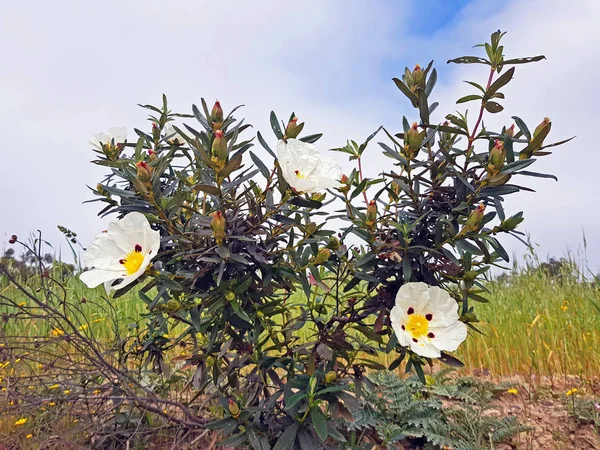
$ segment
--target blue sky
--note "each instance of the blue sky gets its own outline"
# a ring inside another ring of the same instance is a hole
[[[424,65],[434,58],[440,76],[434,96],[444,114],[459,109],[454,100],[470,92],[464,79],[481,80],[485,75],[480,68],[446,65],[447,59],[479,51],[471,46],[484,41],[498,28],[508,31],[505,41],[508,56],[546,54],[548,61],[517,69],[514,81],[506,90],[505,113],[489,119],[488,126],[510,125],[510,115],[518,114],[534,126],[546,115],[553,119],[553,139],[558,140],[578,134],[577,140],[536,163],[538,171],[555,173],[561,181],[532,180],[537,193],[520,195],[508,202],[509,211],[525,210],[526,226],[542,257],[576,251],[586,230],[591,270],[600,271],[600,215],[595,194],[600,155],[594,144],[600,94],[594,87],[600,71],[599,32],[600,2],[589,0],[545,0],[373,1],[309,0],[289,4],[275,0],[216,2],[185,0],[142,0],[90,2],[59,0],[51,3],[38,1],[7,3],[0,18],[0,43],[5,63],[0,71],[0,126],[3,138],[0,168],[0,240],[5,242],[12,233],[23,235],[40,228],[51,242],[63,242],[55,226],[59,223],[75,230],[86,243],[108,220],[96,217],[96,205],[81,205],[90,196],[85,185],[95,185],[103,175],[101,168],[88,164],[93,156],[87,143],[90,136],[112,126],[143,127],[146,113],[136,103],[158,103],[163,92],[168,95],[174,110],[186,111],[203,96],[210,102],[219,97],[226,109],[244,103],[243,116],[268,135],[268,113],[273,108],[283,118],[294,110],[306,124],[306,132],[325,132],[320,145],[324,149],[340,146],[348,139],[362,140],[380,125],[399,131],[403,114],[412,121],[418,118],[389,79],[402,74],[405,66]],[[367,170],[375,177],[387,163],[375,146],[368,148]],[[522,245],[506,242],[512,252],[525,253]],[[343,167],[350,171],[350,164],[341,157]]]

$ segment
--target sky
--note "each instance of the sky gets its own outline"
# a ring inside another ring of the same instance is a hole
[[[187,112],[204,97],[210,105],[218,98],[226,111],[239,104],[246,105],[239,113],[275,145],[268,120],[271,109],[284,119],[293,111],[306,123],[305,133],[325,133],[318,145],[324,150],[344,145],[347,139],[362,141],[381,124],[398,133],[405,114],[411,123],[419,118],[390,79],[401,76],[405,66],[426,65],[432,58],[440,76],[431,99],[440,102],[435,120],[443,120],[442,114],[471,107],[470,117],[476,115],[476,104],[456,105],[455,99],[472,92],[465,79],[486,83],[483,67],[447,65],[448,59],[481,51],[471,48],[499,28],[508,33],[503,40],[507,57],[547,55],[544,62],[517,67],[515,78],[506,89],[505,111],[485,121],[488,128],[512,124],[511,115],[518,115],[533,127],[547,115],[553,122],[551,140],[578,137],[533,165],[535,171],[555,174],[560,181],[528,178],[524,181],[538,192],[516,194],[507,198],[506,212],[525,211],[524,231],[529,233],[541,258],[581,252],[585,231],[589,270],[600,272],[600,202],[596,193],[600,156],[595,137],[600,91],[596,85],[600,69],[600,28],[600,2],[593,0],[470,0],[323,1],[279,2],[274,0],[215,2],[195,0],[110,0],[95,1],[7,2],[0,17],[0,45],[3,62],[0,68],[0,134],[0,251],[12,233],[22,236],[39,229],[57,252],[70,252],[56,225],[63,225],[77,232],[84,246],[110,219],[97,217],[98,203],[82,204],[92,196],[86,185],[94,186],[103,177],[104,169],[89,163],[94,157],[88,142],[92,135],[114,126],[127,126],[133,139],[133,127],[147,127],[146,112],[136,104],[159,104],[165,92],[172,110]],[[375,140],[365,156],[365,172],[373,178],[389,165],[389,160],[380,154]],[[502,240],[519,262],[526,250],[523,245],[509,238]],[[334,154],[348,173],[352,166],[341,154]]]

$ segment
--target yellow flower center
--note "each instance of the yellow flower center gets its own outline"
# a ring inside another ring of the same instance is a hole
[[[297,178],[302,179],[306,179],[306,176],[302,174],[299,170],[295,170],[294,172]]]
[[[417,339],[427,335],[429,327],[429,322],[424,315],[417,314],[410,314],[408,320],[406,327],[407,331],[411,333],[413,337]]]
[[[125,258],[118,261],[124,266],[127,275],[131,275],[136,273],[140,268],[144,260],[144,256],[141,246],[136,245],[134,250],[128,253]]]

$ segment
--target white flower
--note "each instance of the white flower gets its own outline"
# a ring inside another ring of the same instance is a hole
[[[325,189],[338,187],[341,185],[339,181],[342,177],[342,171],[340,166],[333,158],[326,156],[322,156],[319,151],[314,145],[295,139],[287,139],[287,142],[283,140],[279,141],[277,147],[277,155],[284,179],[295,191],[308,193],[317,192]]]
[[[398,338],[400,345],[410,347],[412,351],[424,357],[437,358],[441,356],[440,351],[455,351],[466,338],[467,334],[467,326],[459,320],[456,301],[443,289],[420,282],[410,282],[401,286],[396,297],[396,303],[390,313],[391,324]]]
[[[167,138],[167,142],[172,145],[186,145],[187,143],[186,139],[179,133],[175,129],[172,124],[167,124],[165,128],[165,137]]]
[[[92,269],[82,273],[79,278],[89,287],[93,288],[103,283],[107,292],[125,287],[142,275],[151,261],[157,255],[160,245],[160,235],[159,231],[152,230],[148,221],[142,213],[132,212],[120,219],[110,223],[107,231],[97,234],[83,256],[83,263]],[[114,282],[121,279],[119,283]]]
[[[127,127],[114,127],[109,129],[106,133],[96,133],[93,137],[89,142],[96,150],[102,151],[102,145],[112,144],[112,140],[114,139],[114,143],[115,145],[124,143],[127,137]]]

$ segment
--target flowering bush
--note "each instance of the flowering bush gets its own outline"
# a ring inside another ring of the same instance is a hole
[[[334,151],[347,154],[358,167],[344,176],[335,159],[314,147],[321,134],[301,136],[304,127],[292,113],[286,125],[271,111],[272,139],[257,133],[256,140],[272,159],[271,163],[251,150],[255,137],[246,137],[249,125],[224,112],[218,101],[210,111],[205,101],[189,115],[172,113],[164,96],[162,107],[142,105],[151,112],[151,131],[135,129],[136,139],[128,142],[120,129],[95,138],[99,158],[95,163],[110,168],[110,174],[93,190],[97,201],[106,204],[100,214],[116,214],[119,218],[88,247],[84,262],[93,269],[81,276],[90,287],[104,283],[107,292],[116,290],[115,298],[141,282],[140,299],[148,305],[147,331],[131,348],[131,353],[159,362],[175,345],[190,349],[184,360],[188,380],[189,410],[198,412],[206,398],[221,402],[224,416],[208,425],[228,436],[224,445],[248,444],[255,449],[318,449],[328,440],[345,443],[350,433],[339,419],[353,420],[350,412],[370,382],[365,376],[366,369],[395,369],[403,362],[424,381],[423,365],[435,358],[452,365],[462,364],[450,354],[466,338],[468,329],[476,330],[477,316],[471,302],[485,301],[484,275],[493,266],[510,259],[496,236],[507,233],[521,240],[517,227],[523,220],[521,211],[508,217],[503,208],[504,197],[528,189],[516,181],[527,176],[553,177],[525,170],[553,144],[545,144],[552,123],[546,118],[531,133],[523,120],[513,115],[514,124],[495,131],[483,127],[483,115],[501,113],[502,88],[514,77],[515,65],[542,60],[541,56],[505,60],[499,31],[484,46],[487,58],[468,56],[448,61],[459,64],[483,64],[489,66],[489,77],[484,85],[469,81],[476,93],[459,99],[457,103],[477,102],[477,120],[470,124],[466,114],[448,114],[442,124],[429,120],[438,104],[429,102],[438,76],[431,62],[424,70],[418,65],[393,81],[414,107],[419,120],[411,125],[406,117],[399,133],[380,128],[360,145],[352,141]],[[389,168],[377,174],[365,174],[360,163],[372,139],[385,135],[379,146],[390,160]],[[396,355],[388,368],[369,358],[384,353]],[[374,429],[364,429],[363,442],[380,442]],[[342,229],[328,229],[333,217],[346,221]]]

